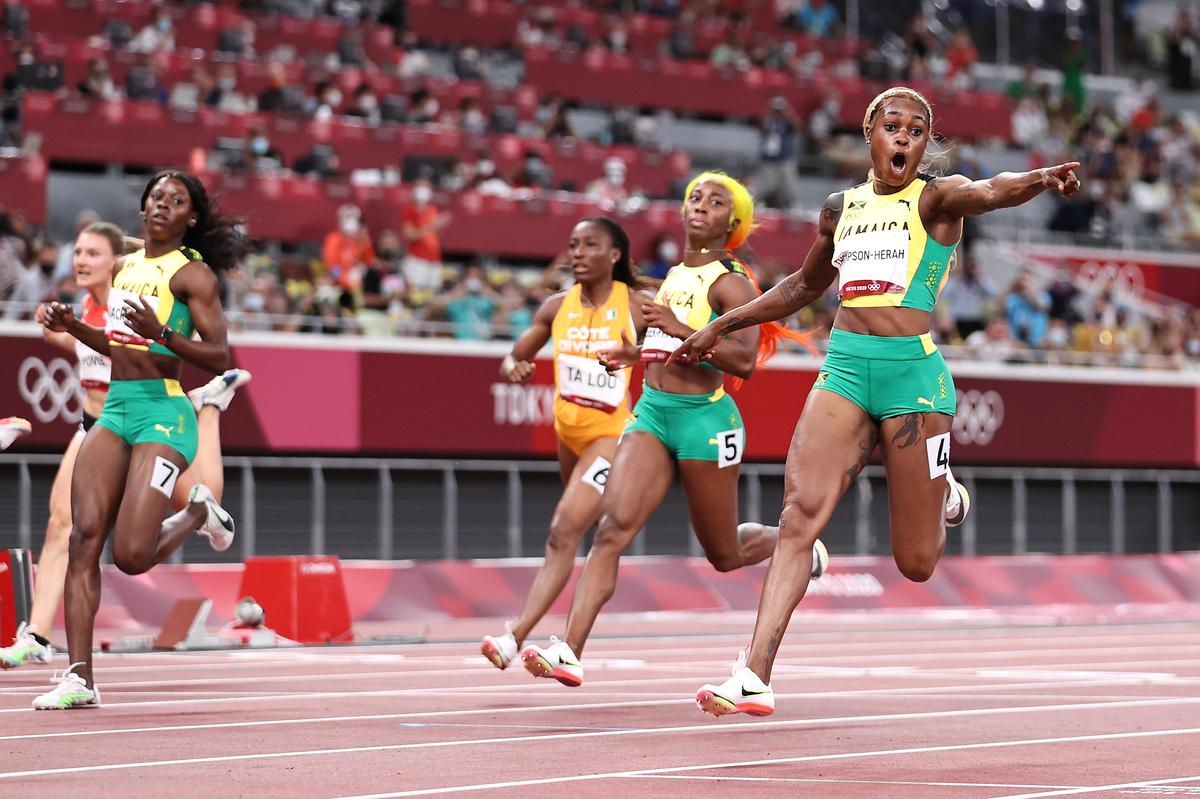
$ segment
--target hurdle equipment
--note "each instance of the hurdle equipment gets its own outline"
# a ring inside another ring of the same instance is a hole
[[[32,557],[29,550],[21,549],[0,549],[0,647],[13,645],[18,627],[23,622],[28,622],[32,601]]]
[[[267,622],[282,638],[301,643],[351,643],[354,639],[346,592],[339,559],[332,556],[270,556],[247,558],[239,592],[240,597],[253,597],[262,608]]]

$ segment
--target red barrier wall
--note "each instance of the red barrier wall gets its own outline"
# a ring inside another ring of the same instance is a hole
[[[227,452],[326,452],[330,454],[532,456],[552,457],[556,451],[552,420],[552,370],[544,359],[530,384],[515,386],[499,381],[498,364],[509,345],[498,343],[468,345],[430,340],[402,342],[247,334],[235,340],[234,362],[256,376],[222,419],[223,442]],[[1200,374],[1081,368],[1068,369],[951,362],[960,401],[953,434],[955,463],[970,464],[1193,467],[1200,465]],[[31,324],[0,326],[0,413],[29,417],[35,433],[16,446],[62,446],[79,416],[70,359],[40,340]],[[817,359],[783,355],[734,394],[748,429],[747,458],[754,460],[783,460],[796,421],[816,374]],[[190,369],[184,375],[187,388],[203,382],[205,375]],[[322,390],[307,390],[316,381]]]
[[[1194,606],[1200,603],[1200,553],[1117,557],[1101,555],[944,558],[931,580],[917,584],[903,579],[890,559],[877,557],[835,557],[830,573],[813,583],[800,610],[1010,609],[1032,607]],[[344,561],[342,565],[352,622],[377,622],[448,618],[509,617],[517,615],[539,563],[492,565],[484,561],[440,562]],[[616,593],[605,612],[720,610],[752,611],[756,609],[766,565],[720,574],[701,558],[624,558]],[[161,626],[176,599],[203,595],[213,599],[212,625],[230,620],[239,597],[240,565],[161,565],[146,574],[128,577],[109,565],[104,571],[105,589],[97,627],[105,630]],[[549,613],[564,616],[569,609],[570,585]]]

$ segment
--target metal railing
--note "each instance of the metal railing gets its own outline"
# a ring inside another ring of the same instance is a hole
[[[557,492],[558,466],[552,461],[281,457],[226,457],[226,507],[235,514],[239,532],[234,549],[225,557],[238,560],[257,554],[308,553],[384,559],[407,558],[517,557],[540,554]],[[1167,470],[956,467],[955,475],[971,492],[977,510],[951,538],[950,551],[961,554],[1052,552],[1056,553],[1200,550],[1200,471]],[[887,490],[882,467],[871,465],[862,472],[835,513],[825,540],[832,550],[844,554],[887,554]],[[35,507],[34,496],[45,497],[59,457],[52,455],[0,454],[0,498],[12,497],[15,514],[0,517],[0,544],[28,548],[40,543],[45,508]],[[741,468],[741,519],[769,521],[777,517],[784,468],[782,464],[744,463]],[[632,545],[631,553],[701,554],[678,496],[666,521],[656,516]],[[189,559],[212,560],[215,554],[197,546],[186,553]],[[406,491],[407,503],[397,501],[397,490]],[[263,540],[264,525],[270,528],[270,540]]]

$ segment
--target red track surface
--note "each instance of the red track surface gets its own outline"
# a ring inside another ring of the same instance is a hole
[[[496,625],[459,623],[431,634],[469,639],[417,645],[100,656],[96,662],[105,706],[96,710],[34,713],[28,700],[45,685],[48,670],[36,667],[0,674],[0,791],[52,797],[351,797],[471,793],[570,797],[651,792],[657,796],[986,797],[1200,795],[1200,622],[1192,619],[1085,625],[974,616],[799,614],[773,675],[779,710],[769,719],[707,717],[690,700],[699,684],[723,677],[752,625],[744,613],[603,619],[584,657],[585,683],[578,690],[531,678],[519,667],[498,673],[477,654],[476,634]]]

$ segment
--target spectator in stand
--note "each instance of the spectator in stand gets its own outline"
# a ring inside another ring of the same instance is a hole
[[[169,97],[169,93],[162,80],[164,65],[162,61],[150,55],[143,55],[138,58],[138,63],[127,71],[125,81],[125,94],[128,99],[152,101],[165,106]]]
[[[1179,4],[1175,21],[1167,35],[1167,75],[1169,88],[1178,91],[1193,91],[1196,87],[1194,61],[1200,42],[1200,35],[1192,18],[1192,12],[1187,4]]]
[[[789,208],[795,203],[799,188],[797,142],[797,133],[801,125],[799,118],[783,95],[772,98],[766,113],[760,123],[760,164],[754,176],[754,186],[759,198],[773,207]]]
[[[430,72],[432,64],[428,56],[420,46],[418,37],[414,31],[408,30],[401,37],[396,49],[395,68],[398,77],[406,81],[422,77]]]
[[[826,0],[799,0],[784,21],[788,24],[798,28],[811,35],[820,38],[826,38],[832,35],[839,23],[838,11]]]
[[[623,17],[613,15],[606,20],[607,28],[603,36],[603,44],[613,53],[619,55],[629,55],[629,49],[628,30]]]
[[[274,113],[283,110],[285,103],[285,96],[284,92],[287,82],[286,71],[282,63],[272,61],[268,68],[268,87],[258,96],[258,108],[259,112]]]
[[[689,60],[696,56],[695,48],[693,14],[686,10],[672,26],[669,36],[660,46],[664,54],[675,60]]]
[[[904,37],[908,60],[905,69],[905,76],[912,81],[918,81],[927,80],[929,75],[928,64],[929,60],[936,55],[938,48],[938,42],[932,31],[922,11],[918,10],[906,30]]]
[[[363,223],[361,210],[353,204],[344,204],[337,210],[337,228],[326,235],[322,249],[322,257],[328,276],[337,287],[348,290],[358,288],[362,272],[376,262],[376,255],[368,233]]]
[[[538,150],[529,149],[525,152],[523,165],[520,171],[514,176],[513,183],[514,187],[518,188],[541,189],[549,189],[552,185],[552,171]]]
[[[203,64],[199,64],[192,68],[187,80],[178,81],[172,86],[168,103],[170,107],[190,111],[198,110],[205,102],[215,88],[215,80]]]
[[[38,251],[36,256],[28,262],[23,273],[19,277],[8,300],[11,304],[5,313],[4,319],[32,319],[37,305],[47,299],[55,285],[53,278],[57,257],[57,248],[50,244],[44,244]],[[25,307],[17,306],[22,303]]]
[[[628,106],[621,105],[614,108],[610,117],[606,131],[598,137],[601,144],[614,145],[636,145],[638,141],[638,118],[634,109]]]
[[[620,205],[630,198],[630,193],[625,183],[627,168],[625,162],[617,156],[610,156],[604,163],[604,177],[592,181],[587,187],[585,192],[588,199],[599,204],[606,210],[610,210]]]
[[[978,52],[971,39],[970,34],[966,27],[960,27],[955,31],[950,45],[945,52],[945,58],[947,62],[946,82],[950,87],[963,89],[968,88],[972,85],[972,71],[979,57]]]
[[[262,126],[256,126],[245,136],[245,151],[244,156],[245,164],[254,172],[274,172],[284,169],[284,158],[271,142],[266,128]]]
[[[954,325],[958,336],[965,340],[973,333],[984,329],[991,314],[991,306],[997,295],[997,291],[980,271],[974,259],[965,255],[960,258],[961,270],[948,281],[943,292],[943,303],[946,313]]]
[[[253,59],[256,55],[254,46],[256,35],[256,26],[252,19],[246,18],[235,27],[218,31],[217,51],[237,59]]]
[[[478,81],[487,81],[487,75],[486,70],[482,62],[479,51],[475,48],[469,46],[456,49],[453,58],[453,69],[456,76],[459,80]]]
[[[578,138],[568,115],[568,103],[562,95],[555,94],[539,107],[536,113],[536,121],[540,128],[541,137],[547,139],[570,138]]]
[[[340,173],[340,161],[336,150],[330,145],[315,142],[307,153],[298,157],[293,166],[293,171],[302,177],[324,179],[337,177]]]
[[[1068,329],[1078,323],[1082,318],[1075,304],[1081,293],[1068,269],[1060,268],[1056,273],[1054,282],[1050,285],[1047,291],[1050,299],[1049,315],[1051,322],[1058,321],[1064,324]]]
[[[454,117],[454,124],[456,128],[465,134],[472,136],[479,136],[486,135],[489,129],[489,121],[486,115],[482,111],[476,98],[467,96],[461,99],[456,113]]]
[[[155,11],[151,23],[140,30],[129,43],[129,49],[134,52],[150,54],[173,51],[175,47],[175,37],[172,16],[169,8],[165,6],[159,6]]]
[[[1160,220],[1160,230],[1169,241],[1181,244],[1200,245],[1200,206],[1197,202],[1195,192],[1190,185],[1177,179],[1171,186],[1171,200],[1167,203]]]
[[[1002,316],[997,316],[990,321],[985,329],[976,331],[966,338],[965,345],[974,356],[982,360],[1006,362],[1014,359],[1027,348],[1021,341],[1014,339],[1006,319]]]
[[[314,98],[310,104],[309,113],[316,119],[325,121],[331,119],[339,114],[342,105],[343,99],[340,89],[329,80],[318,82],[315,91]]]
[[[398,273],[401,245],[400,237],[394,230],[384,230],[377,239],[378,259],[364,271],[361,283],[361,303],[357,313],[360,329],[368,336],[392,336],[395,331],[391,323],[390,311],[394,303],[402,303],[406,290],[403,278]]]
[[[1013,100],[1018,102],[1028,97],[1037,97],[1039,87],[1036,77],[1036,68],[1031,64],[1024,67],[1019,77],[1011,81],[1006,88],[1006,92]]]
[[[25,272],[24,258],[28,248],[26,242],[20,235],[9,212],[0,205],[0,299],[7,299],[13,287]]]
[[[530,307],[530,299],[514,279],[509,279],[500,288],[497,312],[492,320],[492,324],[507,328],[499,337],[510,340],[514,340],[533,324],[533,311]]]
[[[81,96],[93,99],[106,100],[115,100],[121,98],[121,90],[114,82],[111,76],[108,61],[104,58],[99,57],[91,59],[87,76],[77,85],[76,89]]]
[[[714,47],[710,54],[710,63],[718,70],[732,69],[743,71],[748,70],[752,65],[749,57],[741,43],[738,30],[730,26],[725,39]]]
[[[1039,347],[1045,335],[1049,320],[1049,311],[1051,304],[1049,293],[1036,287],[1035,276],[1028,270],[1023,269],[1017,276],[1004,299],[1005,319],[1012,334],[1017,340],[1031,347]]]
[[[475,165],[474,174],[469,185],[471,189],[485,195],[504,197],[510,196],[513,188],[496,172],[494,163],[489,157],[478,159]]]
[[[252,112],[255,108],[255,101],[251,96],[238,91],[238,76],[236,63],[224,62],[216,66],[215,86],[205,99],[205,105],[230,114],[240,114]]]
[[[422,178],[414,182],[411,194],[411,201],[404,209],[402,216],[403,234],[407,244],[407,254],[403,266],[404,277],[411,290],[436,292],[442,284],[442,258],[439,234],[451,222],[451,215],[438,209],[433,203],[433,190],[429,180]]]
[[[646,267],[644,277],[655,280],[664,280],[669,270],[680,262],[678,245],[674,237],[664,232],[657,237],[654,244],[654,255]]]
[[[433,124],[438,121],[440,105],[437,99],[425,88],[419,88],[409,96],[409,112],[408,121],[418,124]]]
[[[1049,121],[1044,107],[1036,95],[1032,94],[1024,97],[1017,102],[1011,118],[1012,134],[1014,143],[1024,149],[1032,149],[1038,146],[1047,136],[1049,132]]]
[[[471,265],[464,270],[456,286],[450,291],[437,297],[430,305],[432,311],[441,311],[452,324],[454,338],[461,340],[488,340],[491,336],[491,324],[500,302],[500,296],[487,285],[482,269],[476,265]]]
[[[1086,99],[1086,90],[1084,84],[1084,75],[1087,68],[1087,55],[1083,47],[1081,33],[1077,28],[1068,30],[1066,45],[1061,54],[1061,67],[1063,76],[1062,89],[1064,103],[1068,103],[1066,110],[1076,117],[1084,112]]]
[[[548,48],[555,51],[562,46],[562,37],[556,29],[555,10],[545,5],[531,10],[530,14],[519,21],[517,29],[517,42],[522,49],[537,48]]]
[[[377,125],[381,120],[381,114],[378,99],[372,87],[367,82],[361,82],[355,91],[351,106],[346,111],[346,116],[362,119],[368,125]]]

